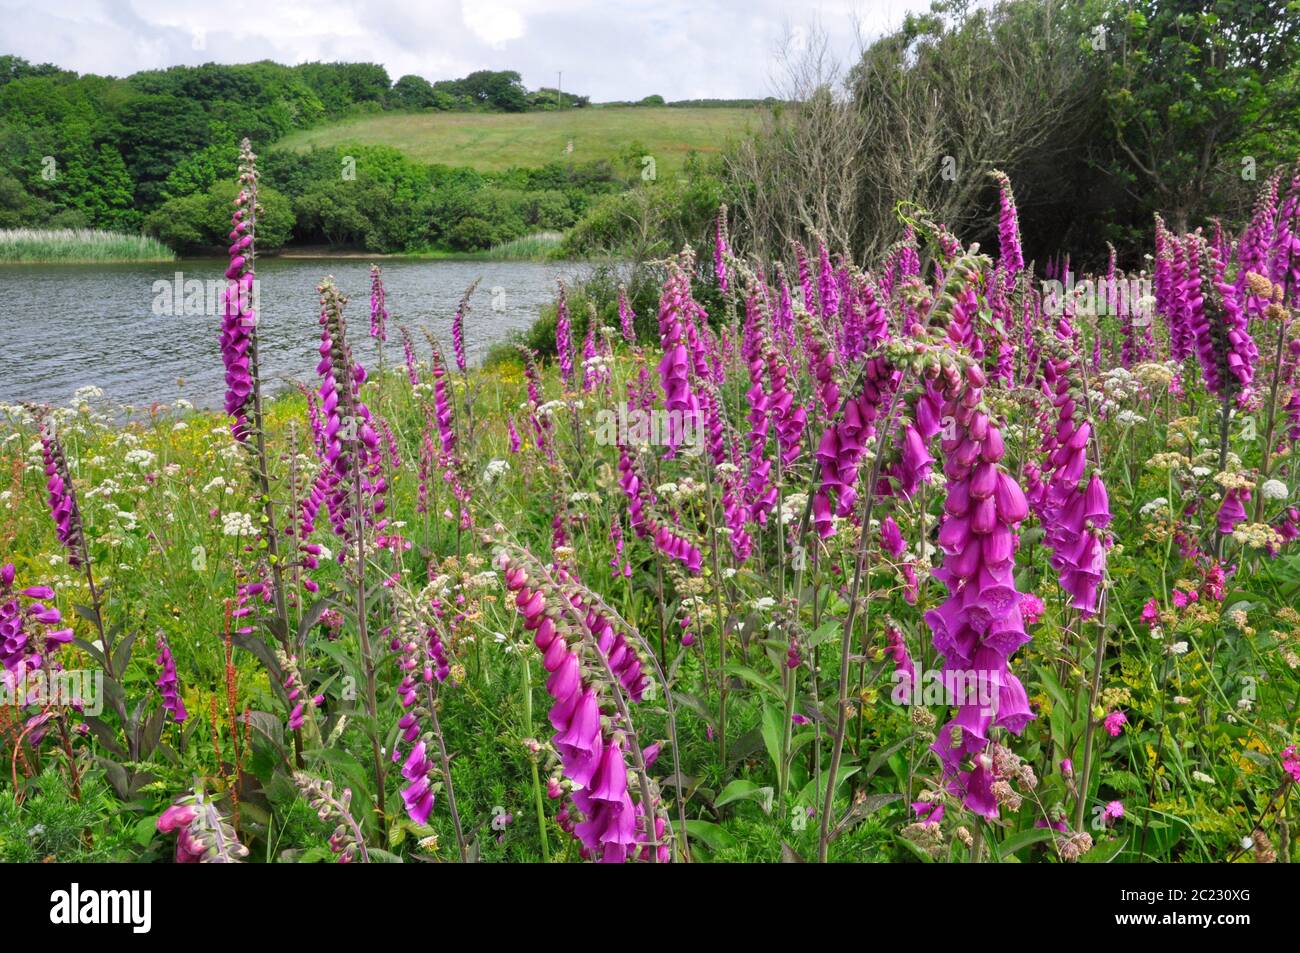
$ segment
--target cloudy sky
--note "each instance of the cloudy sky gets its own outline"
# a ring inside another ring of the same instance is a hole
[[[838,58],[847,59],[856,47],[855,23],[868,37],[898,24],[907,10],[926,9],[929,0],[814,0],[796,3],[775,0],[338,0],[0,0],[0,51],[85,72],[122,76],[138,70],[213,61],[227,63],[270,59],[289,64],[314,60],[370,61],[384,64],[393,79],[411,72],[433,80],[458,77],[476,69],[517,69],[529,88],[555,85],[557,71],[563,71],[563,87],[601,100],[632,99],[658,92],[670,100],[703,97],[757,97],[773,93],[773,54],[788,37],[798,46],[820,24]]]

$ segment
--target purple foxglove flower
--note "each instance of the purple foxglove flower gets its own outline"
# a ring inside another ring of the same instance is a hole
[[[387,321],[389,317],[389,313],[386,307],[386,294],[382,279],[381,272],[377,265],[371,264],[370,269],[371,285],[370,308],[370,336],[381,342],[387,342]]]
[[[1235,487],[1227,490],[1217,514],[1217,528],[1219,533],[1229,535],[1233,533],[1237,525],[1247,519],[1247,514],[1244,504],[1250,502],[1251,494],[1248,489]]]
[[[566,386],[571,386],[574,375],[574,352],[571,323],[565,288],[562,281],[557,281],[558,293],[556,308],[556,345],[561,377]]]
[[[620,284],[618,296],[618,309],[622,334],[626,342],[630,344],[636,344],[635,320],[636,315],[630,303],[625,285]]]
[[[457,369],[463,374],[467,368],[466,350],[464,340],[464,319],[471,310],[470,303],[473,295],[481,279],[476,278],[467,288],[460,299],[453,317],[451,332],[454,358]]]
[[[69,565],[75,568],[81,568],[88,557],[81,514],[70,470],[62,443],[55,433],[49,415],[42,412],[39,416],[39,430],[47,492],[48,503],[58,539],[67,552]]]
[[[155,684],[161,691],[163,698],[163,708],[170,714],[173,721],[179,724],[187,719],[188,714],[179,693],[176,667],[168,644],[163,634],[159,633],[157,639],[157,646],[160,652],[156,662],[161,667],[161,673]]]
[[[998,805],[993,791],[997,770],[981,761],[991,727],[1002,727],[1017,735],[1033,717],[1023,687],[1007,667],[1010,656],[1030,638],[1024,631],[1021,595],[1016,588],[1009,538],[1026,509],[1023,495],[1002,485],[1000,463],[1004,451],[999,430],[978,407],[986,376],[973,364],[963,373],[954,367],[944,368],[933,386],[943,397],[942,416],[952,422],[941,441],[947,490],[939,541],[945,559],[933,575],[949,589],[948,599],[925,615],[946,671],[974,671],[998,701],[992,712],[977,698],[965,698],[954,718],[940,729],[932,747],[942,763],[949,789],[971,810],[986,817],[997,817]],[[1000,504],[1004,501],[1011,504],[1005,512]]]
[[[998,182],[1000,215],[999,220],[999,234],[1001,258],[1001,264],[1009,275],[1013,277],[1026,268],[1021,245],[1017,211],[1010,181],[1004,173],[995,170],[992,174]]]
[[[720,289],[724,294],[729,290],[729,277],[726,258],[732,253],[729,243],[727,220],[727,208],[724,203],[719,208],[715,221],[715,238],[713,250],[715,275]]]

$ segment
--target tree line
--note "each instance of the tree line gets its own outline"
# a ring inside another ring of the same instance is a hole
[[[418,109],[508,112],[589,105],[589,97],[549,90],[527,91],[515,71],[478,71],[460,79],[431,83],[419,76],[403,76],[393,83],[383,66],[366,63],[308,63],[290,67],[270,62],[229,65],[210,64],[144,71],[122,78],[78,74],[50,64],[32,64],[17,56],[0,55],[0,226],[89,227],[136,232],[169,203],[187,199],[181,210],[191,210],[201,201],[221,202],[208,191],[233,173],[238,143],[245,136],[265,146],[289,132],[358,112]],[[553,173],[544,191],[563,191],[602,176],[601,172],[574,173],[559,190]],[[324,217],[333,231],[365,232],[353,213],[350,230],[319,213],[306,216],[315,224]],[[562,214],[553,210],[532,216],[552,222],[582,211],[581,207]],[[314,169],[336,161],[331,155],[306,161]],[[507,223],[479,234],[511,232]],[[558,205],[554,195],[538,199],[543,205]],[[318,210],[327,203],[318,198],[306,204]],[[305,194],[290,188],[285,194],[296,200]],[[300,171],[290,176],[298,187],[304,182]],[[357,203],[374,208],[377,202],[370,197]],[[363,166],[357,175],[364,183],[368,170]]]

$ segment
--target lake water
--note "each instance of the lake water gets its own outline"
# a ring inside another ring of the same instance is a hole
[[[139,405],[184,398],[201,407],[220,407],[224,392],[224,373],[219,351],[220,296],[226,262],[218,259],[190,259],[168,264],[64,265],[36,266],[0,265],[0,402],[66,403],[80,386],[97,385],[111,403]],[[381,260],[390,320],[384,361],[391,366],[403,361],[399,323],[410,328],[420,359],[428,360],[428,346],[420,329],[428,328],[438,337],[450,362],[450,324],[456,305],[469,282],[481,278],[464,331],[471,362],[512,331],[526,329],[555,294],[555,279],[575,280],[590,271],[588,265],[569,263]],[[315,288],[323,276],[330,274],[349,299],[346,315],[355,357],[371,371],[378,357],[369,333],[369,261],[362,259],[263,259],[257,262],[260,302],[259,340],[264,382],[274,392],[296,380],[313,381],[319,354],[319,299]],[[215,312],[184,314],[184,299],[176,300],[174,314],[154,313],[169,295],[160,296],[154,282],[175,283],[178,270],[185,280],[214,281]]]

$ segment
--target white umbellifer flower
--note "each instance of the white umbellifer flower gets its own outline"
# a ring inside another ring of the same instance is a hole
[[[178,421],[173,425],[172,429],[175,433],[175,431],[183,431],[189,429],[186,423],[182,421]]]
[[[1213,784],[1214,780],[1211,776],[1198,770],[1192,772],[1192,778],[1202,783]]]
[[[679,486],[675,483],[670,482],[659,485],[656,489],[656,495],[667,497],[677,493]]]
[[[318,558],[322,561],[330,561],[333,557],[333,553],[329,548],[322,544],[320,544],[320,552]]]
[[[1260,489],[1264,498],[1270,500],[1278,500],[1285,499],[1289,496],[1289,491],[1285,483],[1276,479],[1269,479],[1264,482]]]
[[[781,510],[780,521],[782,526],[801,517],[807,501],[807,496],[803,493],[794,493],[784,497]]]
[[[1176,655],[1183,655],[1187,654],[1189,650],[1189,645],[1185,640],[1171,644],[1169,648],[1170,653]]]
[[[1141,516],[1145,516],[1149,515],[1157,510],[1168,506],[1168,500],[1163,497],[1159,497],[1150,501],[1142,506],[1139,511]]]
[[[124,458],[125,462],[143,469],[151,465],[156,458],[156,455],[150,451],[142,449],[132,449],[127,452]]]
[[[483,476],[483,481],[489,484],[493,483],[503,475],[510,470],[509,462],[503,459],[493,459],[486,465]]]
[[[753,601],[750,605],[755,609],[761,611],[765,611],[773,608],[776,604],[776,600],[771,597],[762,597]]]
[[[1192,467],[1192,475],[1199,479],[1209,476],[1212,471],[1208,468],[1202,466]]]
[[[222,514],[223,534],[229,536],[253,535],[254,529],[251,515],[233,511]]]
[[[86,496],[91,497],[100,496],[107,497],[117,493],[121,492],[121,487],[116,481],[110,478],[106,478],[98,485],[86,491]]]
[[[1146,418],[1130,410],[1123,410],[1116,417],[1118,423],[1125,425],[1135,425],[1145,422]]]

